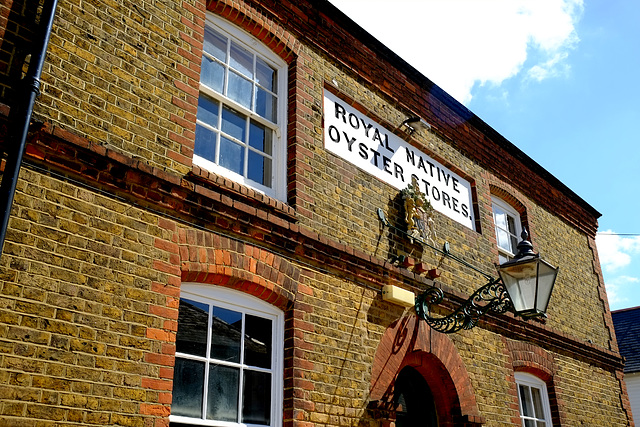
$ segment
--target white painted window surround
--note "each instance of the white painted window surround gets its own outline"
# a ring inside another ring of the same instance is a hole
[[[212,14],[208,14],[205,29],[196,132],[193,162],[202,168],[224,176],[269,196],[284,201],[286,197],[286,140],[287,64],[258,40],[234,25]]]
[[[237,427],[244,426],[269,426],[278,427],[282,426],[284,314],[277,308],[248,294],[218,286],[187,283],[182,285],[180,301],[174,374],[172,410],[170,417],[170,427],[213,426]]]
[[[517,245],[520,240],[520,236],[522,229],[520,215],[515,209],[503,200],[492,196],[492,206],[496,237],[499,254],[499,263],[501,264],[513,258],[517,251]]]
[[[520,416],[522,423],[522,427],[548,427],[552,426],[551,415],[548,395],[545,382],[539,378],[531,374],[522,372],[515,372],[515,378],[518,389],[518,395],[520,412]]]

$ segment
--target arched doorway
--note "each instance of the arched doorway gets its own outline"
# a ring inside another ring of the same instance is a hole
[[[370,399],[381,412],[381,417],[386,417],[397,422],[397,426],[480,427],[485,421],[479,414],[473,389],[463,361],[451,339],[445,334],[434,332],[423,322],[418,322],[416,316],[407,316],[399,319],[388,327],[378,346],[372,367]]]
[[[396,407],[396,427],[438,427],[438,420],[435,402],[431,391],[424,377],[415,369],[410,366],[406,366],[400,372],[395,382],[394,402]]]

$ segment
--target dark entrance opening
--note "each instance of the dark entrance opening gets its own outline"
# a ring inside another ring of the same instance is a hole
[[[426,381],[420,373],[414,368],[408,366],[402,369],[395,382],[396,427],[438,427],[438,419],[433,395]]]

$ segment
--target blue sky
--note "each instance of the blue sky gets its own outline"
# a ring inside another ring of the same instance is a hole
[[[339,8],[365,29],[463,104],[555,176],[601,213],[597,242],[611,310],[640,306],[640,224],[637,218],[640,207],[640,198],[636,184],[640,179],[640,84],[640,2],[625,0],[393,0],[330,0]]]

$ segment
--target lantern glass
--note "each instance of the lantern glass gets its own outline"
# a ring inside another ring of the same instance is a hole
[[[537,256],[527,256],[522,258],[509,261],[499,266],[499,273],[513,304],[515,313],[523,317],[533,317],[544,316],[548,305],[558,269],[554,267],[542,260]]]

